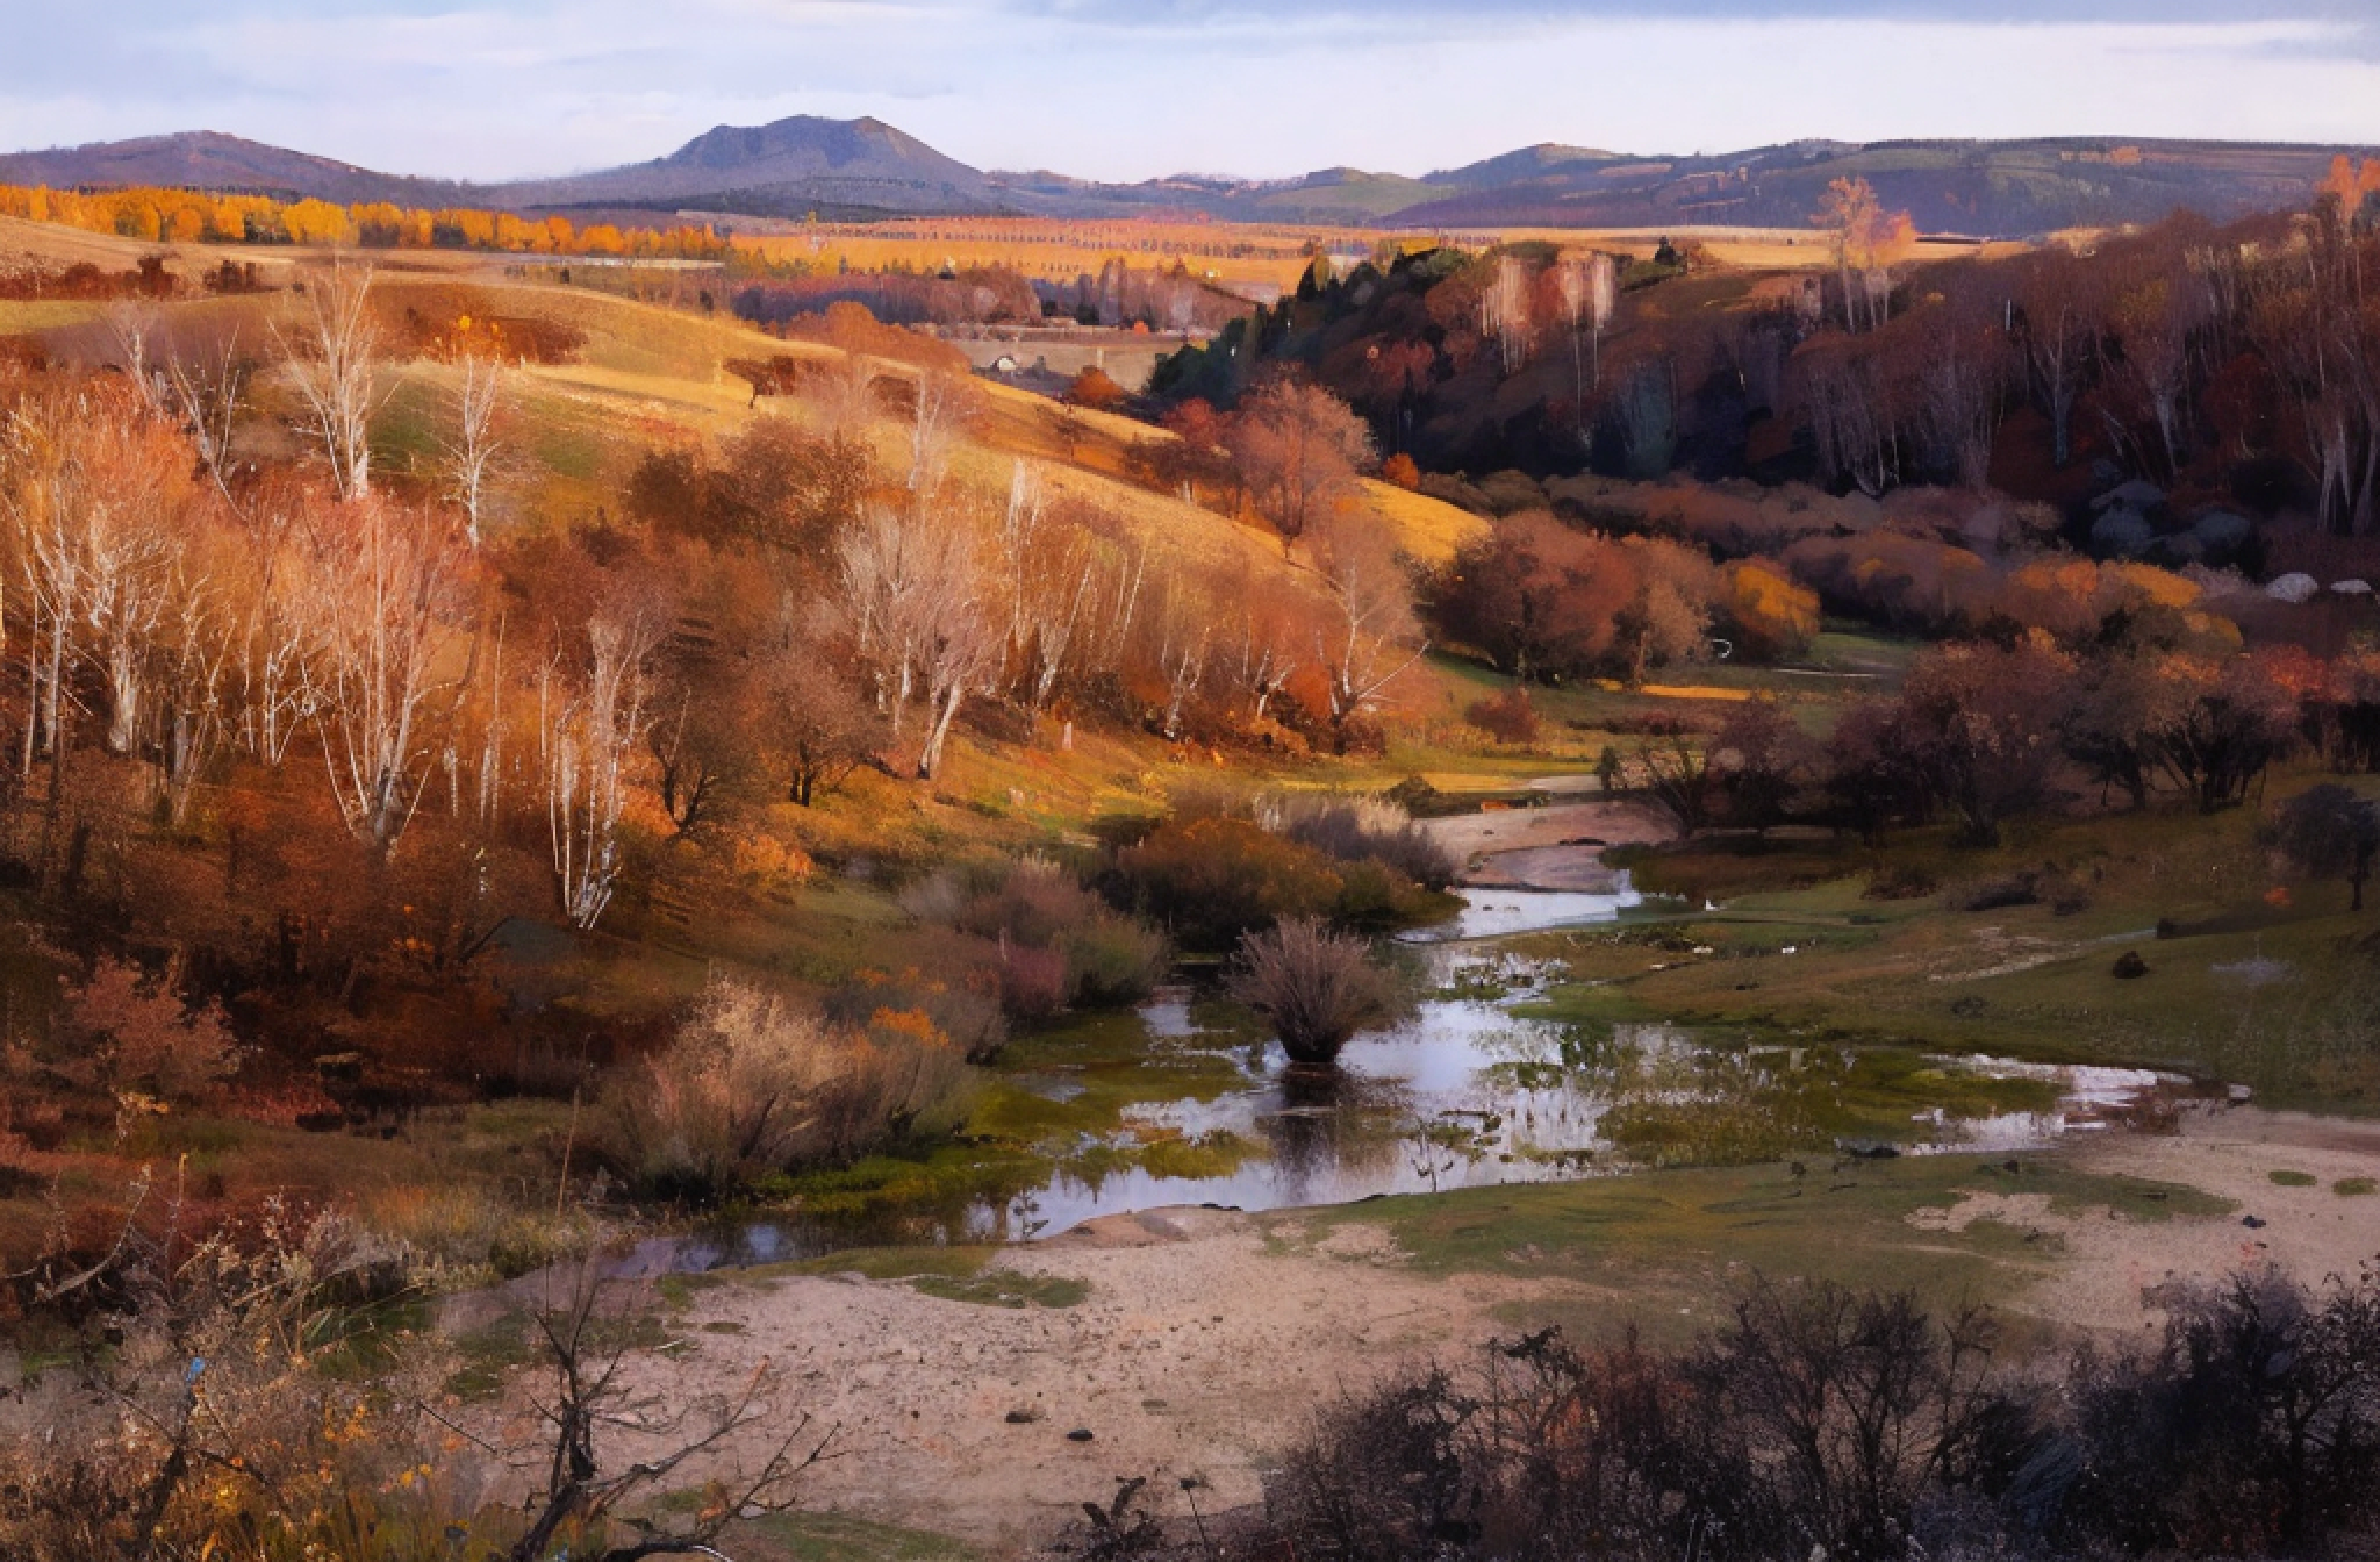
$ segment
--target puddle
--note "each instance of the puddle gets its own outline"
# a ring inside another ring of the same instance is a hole
[[[1618,873],[1618,888],[1610,893],[1459,887],[1455,892],[1464,909],[1449,921],[1402,934],[1403,943],[1427,944],[1463,942],[1616,921],[1621,911],[1641,906],[1644,898],[1630,885],[1625,872]]]

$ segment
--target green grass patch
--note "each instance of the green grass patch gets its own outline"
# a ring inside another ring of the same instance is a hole
[[[479,1327],[456,1334],[451,1340],[458,1363],[446,1381],[447,1391],[468,1401],[492,1399],[501,1392],[507,1373],[540,1360],[540,1344],[528,1314],[514,1311]]]
[[[2341,1178],[2332,1184],[2332,1191],[2338,1196],[2347,1197],[2372,1196],[2380,1192],[2380,1180],[2366,1177]]]
[[[2054,1244],[1998,1222],[1977,1220],[1958,1232],[1923,1227],[1909,1219],[1916,1211],[1951,1208],[1968,1192],[2046,1193],[2060,1213],[2104,1208],[2146,1223],[2226,1214],[2229,1203],[2186,1186],[2078,1172],[2048,1158],[2022,1158],[2013,1173],[2001,1161],[1941,1154],[1857,1165],[1835,1175],[1817,1165],[1799,1178],[1779,1165],[1665,1171],[1571,1183],[1514,1186],[1377,1201],[1305,1216],[1276,1217],[1272,1229],[1281,1240],[1316,1240],[1343,1223],[1385,1226],[1416,1270],[1434,1275],[1481,1274],[1577,1281],[1597,1294],[1578,1321],[1606,1326],[1633,1316],[1658,1329],[1757,1272],[1826,1279],[1852,1287],[1910,1287],[1935,1302],[1995,1301],[2051,1273]]]
[[[2317,1186],[2320,1179],[2312,1174],[2293,1169],[2274,1169],[2268,1173],[2269,1181],[2277,1186],[2289,1188],[2308,1188]]]
[[[735,1528],[730,1550],[747,1562],[977,1562],[980,1553],[946,1536],[886,1525],[829,1512],[795,1512],[770,1516]]]
[[[1080,1304],[1090,1293],[1087,1283],[1074,1277],[1028,1275],[1011,1271],[991,1271],[966,1281],[931,1275],[911,1280],[912,1287],[922,1294],[946,1300],[1021,1310],[1028,1307],[1066,1308]]]

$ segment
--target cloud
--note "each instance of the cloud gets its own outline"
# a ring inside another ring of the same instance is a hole
[[[1339,164],[1418,174],[1546,140],[1647,152],[1718,151],[1791,139],[2095,134],[2380,141],[2380,37],[2366,0],[1377,0],[1267,13],[1249,0],[121,0],[110,8],[52,6],[25,20],[0,61],[0,145],[33,146],[204,126],[397,171],[488,179],[646,160],[719,123],[755,123],[794,113],[879,116],[978,167],[1049,166],[1098,177],[1137,178],[1193,168],[1271,177]]]

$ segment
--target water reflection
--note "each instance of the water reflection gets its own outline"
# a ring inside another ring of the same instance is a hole
[[[1454,892],[1464,907],[1451,921],[1402,935],[1406,942],[1423,944],[1467,941],[1614,921],[1621,911],[1642,904],[1643,897],[1633,888],[1625,871],[1616,873],[1618,887],[1613,893],[1594,893],[1462,887]]]
[[[2108,1120],[2174,1080],[2147,1071],[2030,1064],[1989,1057],[1941,1058],[1812,1043],[1767,1044],[1659,1023],[1572,1026],[1519,1017],[1512,1007],[1547,998],[1545,971],[1509,954],[1447,944],[1420,955],[1432,993],[1398,1024],[1354,1038],[1332,1070],[1297,1068],[1237,1012],[1184,985],[1162,990],[1137,1014],[1139,1042],[1123,1053],[1134,1073],[1198,1063],[1207,1093],[1123,1107],[1112,1131],[1046,1147],[1049,1169],[1006,1195],[847,1219],[770,1218],[643,1245],[627,1258],[630,1274],[782,1262],[862,1245],[1001,1241],[1053,1234],[1092,1217],[1177,1204],[1268,1209],[1344,1203],[1375,1196],[1572,1178],[1634,1165],[1779,1158],[1838,1141],[1848,1121],[1863,1138],[1905,1149],[2029,1149]],[[1061,1038],[1006,1082],[1062,1102],[1083,1092]]]

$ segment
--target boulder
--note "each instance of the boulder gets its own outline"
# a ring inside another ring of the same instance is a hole
[[[2321,589],[2320,584],[2311,575],[2301,572],[2290,572],[2276,578],[2265,585],[2265,593],[2275,600],[2294,604],[2302,604],[2311,600]]]
[[[2144,517],[2128,509],[2109,509],[2093,522],[2090,536],[2093,551],[2108,555],[2131,557],[2144,552],[2155,539],[2154,530]]]

